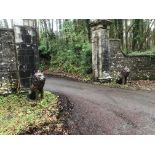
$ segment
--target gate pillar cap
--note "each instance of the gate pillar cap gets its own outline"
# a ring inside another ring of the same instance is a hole
[[[95,19],[97,20],[92,20],[90,24],[92,28],[92,29],[96,27],[97,28],[99,28],[106,29],[107,27],[108,26],[112,23],[111,20],[105,19],[100,20],[102,19]]]

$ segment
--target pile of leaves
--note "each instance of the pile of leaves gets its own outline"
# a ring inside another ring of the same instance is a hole
[[[94,84],[106,86],[114,88],[130,89],[133,90],[146,90],[148,91],[155,90],[155,80],[133,80],[131,81],[127,81],[129,82],[125,85],[116,84],[115,82],[108,83],[104,83],[94,82]]]
[[[144,90],[155,90],[155,80],[139,80],[135,81],[130,81],[128,85],[131,87],[136,89],[137,90],[141,89]]]
[[[44,73],[44,74],[48,76],[49,74],[49,76],[58,77],[62,77],[78,81],[88,82],[92,81],[92,74],[82,75],[84,74],[70,73],[66,72],[62,70],[48,69],[49,70],[45,70]]]
[[[5,96],[0,96],[0,134],[2,135],[6,135],[27,134],[55,134],[55,132],[59,134],[63,134],[63,124],[58,118],[60,109],[58,96],[46,91],[44,97],[44,99],[36,101],[29,101],[25,95],[11,95],[4,97]]]

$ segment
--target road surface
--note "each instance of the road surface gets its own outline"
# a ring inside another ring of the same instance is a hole
[[[105,87],[86,83],[78,82],[66,79],[60,78],[48,77],[45,85],[45,89],[49,90],[63,94],[68,97],[71,102],[74,105],[72,113],[72,121],[70,123],[71,134],[78,135],[119,135],[148,134],[155,134],[155,92],[140,91],[126,90],[122,89]]]

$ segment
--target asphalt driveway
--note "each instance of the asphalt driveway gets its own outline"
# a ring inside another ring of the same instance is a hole
[[[101,135],[105,134],[108,135],[119,134],[123,135],[130,134],[128,135],[139,134],[155,134],[155,92],[139,91],[127,90],[115,88],[104,87],[86,83],[78,82],[66,79],[60,78],[48,77],[45,85],[45,89],[60,93],[68,97],[70,101],[74,106],[72,112],[72,121],[70,121],[70,126],[71,134],[78,135],[76,134],[85,135]]]

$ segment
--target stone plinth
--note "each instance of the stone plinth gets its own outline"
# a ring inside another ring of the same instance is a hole
[[[94,78],[95,80],[106,79],[107,75],[105,78],[104,74],[105,75],[104,73],[108,74],[109,70],[109,33],[107,27],[110,25],[111,21],[107,20],[95,20],[91,22],[92,39],[92,66]]]

